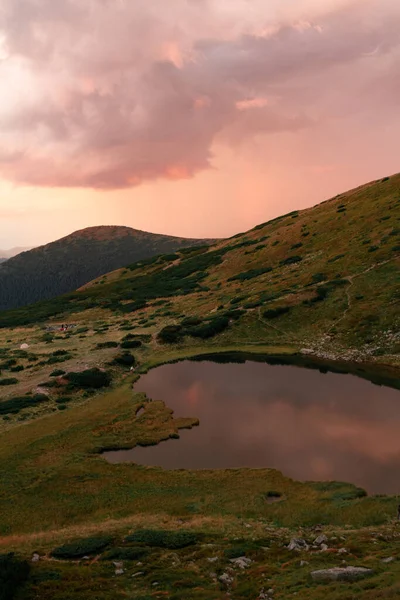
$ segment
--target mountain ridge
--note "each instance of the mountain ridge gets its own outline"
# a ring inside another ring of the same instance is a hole
[[[54,297],[77,289],[92,279],[112,270],[120,268],[133,261],[148,258],[157,254],[172,252],[183,247],[210,243],[215,240],[202,240],[151,233],[122,226],[97,226],[79,230],[57,240],[21,253],[0,264],[0,310],[15,308]]]

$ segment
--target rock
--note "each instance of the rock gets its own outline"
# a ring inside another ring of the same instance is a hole
[[[328,547],[326,544],[321,544],[320,547],[320,552],[324,552],[328,551],[329,548]]]
[[[311,573],[313,580],[318,581],[354,581],[369,576],[373,574],[373,570],[369,568],[348,566],[349,567],[337,567],[329,569],[318,570]]]
[[[307,561],[303,560],[301,561],[300,562],[300,567],[302,567],[307,565],[310,563]]]
[[[230,586],[233,582],[234,581],[233,577],[232,577],[226,573],[224,573],[218,578],[220,582],[227,586]]]
[[[121,562],[117,561],[119,562],[115,561],[117,562],[113,562],[113,566],[114,565],[116,569],[119,569],[123,568],[123,564],[122,560]]]
[[[144,575],[144,572],[136,572],[138,573],[134,573],[132,576],[132,578],[138,577],[139,576]]]
[[[327,536],[323,534],[319,536],[314,540],[314,545],[321,546],[319,545],[325,544],[328,540]]]
[[[304,539],[300,538],[292,538],[287,548],[288,548],[289,551],[308,551],[309,547],[307,543]]]
[[[115,570],[115,575],[122,575],[124,572],[125,571],[121,568]]]
[[[347,550],[345,548],[341,548],[338,550],[338,554],[347,554]]]
[[[389,557],[387,558],[383,558],[381,562],[385,564],[388,564],[396,560],[395,559],[394,557]]]
[[[38,562],[40,559],[40,557],[38,553],[34,553],[31,560],[33,561],[31,562]]]
[[[252,562],[252,560],[248,558],[243,556],[244,557],[239,557],[234,559],[230,559],[230,562],[241,569],[244,569],[249,567]]]
[[[218,557],[209,557],[211,558],[207,558],[207,561],[211,563],[218,561]]]

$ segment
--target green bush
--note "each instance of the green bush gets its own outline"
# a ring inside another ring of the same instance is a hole
[[[96,347],[96,348],[101,349],[111,348],[115,348],[119,346],[118,342],[112,341],[106,341],[108,342],[98,343]]]
[[[241,316],[242,316],[247,313],[246,312],[245,310],[235,309],[237,310],[230,310],[224,313],[224,316],[229,319],[235,320],[239,320]]]
[[[55,377],[61,376],[65,374],[66,372],[64,370],[60,369],[55,369],[57,370],[52,371],[50,375],[50,376]]]
[[[0,386],[4,386],[13,385],[17,383],[18,383],[18,379],[14,378],[2,378],[4,379],[0,379]]]
[[[0,370],[7,370],[11,368],[13,366],[17,364],[17,360],[15,359],[8,359],[0,363]]]
[[[277,491],[271,490],[272,491],[268,491],[265,496],[267,497],[265,498],[280,498],[282,497],[282,493]]]
[[[30,567],[27,561],[16,558],[15,555],[10,553],[11,554],[0,555],[0,600],[14,600],[18,591],[24,586],[29,577]]]
[[[280,260],[280,265],[284,266],[287,265],[295,264],[303,260],[301,256],[295,255],[293,256],[287,257],[287,258],[281,261]]]
[[[292,307],[286,306],[282,306],[280,307],[272,308],[267,310],[263,312],[263,317],[268,319],[272,319],[277,318],[289,312],[291,308]]]
[[[90,537],[78,540],[61,546],[54,549],[51,554],[54,558],[63,559],[75,559],[80,558],[86,555],[91,555],[100,552],[110,544],[112,540],[112,538],[108,536],[99,536],[97,537]]]
[[[345,257],[345,254],[339,254],[335,256],[327,260],[329,261],[326,262],[331,263],[335,262],[344,257]]]
[[[136,360],[134,356],[131,354],[127,352],[124,353],[114,358],[114,363],[119,365],[122,366],[133,366],[136,364]]]
[[[93,368],[80,372],[72,372],[68,373],[65,377],[68,381],[71,387],[80,388],[94,388],[96,389],[109,386],[111,382],[111,377],[109,373],[101,370],[97,368]]]
[[[10,368],[10,372],[20,372],[24,370],[24,367],[22,365],[18,365]]]
[[[37,394],[33,396],[29,395],[18,397],[11,398],[7,400],[0,402],[0,415],[11,414],[18,414],[22,409],[31,407],[36,406],[41,403],[49,400],[48,396],[44,394]]]
[[[252,269],[245,272],[243,272],[231,277],[227,280],[230,282],[233,281],[242,281],[249,280],[270,272],[273,270],[272,267],[266,267],[264,268]]]
[[[189,316],[191,317],[186,317],[186,318],[182,320],[181,325],[184,328],[196,326],[200,325],[202,322],[203,321],[199,318],[194,316]]]
[[[316,272],[318,273],[314,273],[311,278],[311,282],[312,284],[319,283],[326,280],[327,279],[327,275],[326,274],[321,272]]]
[[[186,333],[191,336],[206,339],[210,338],[224,331],[229,325],[229,318],[223,315],[212,318],[200,325],[186,330]]]
[[[350,501],[362,498],[367,496],[367,492],[364,489],[355,487],[356,488],[346,491],[340,491],[336,492],[331,496],[331,500],[337,502],[346,501]]]
[[[139,340],[127,340],[122,342],[121,341],[120,347],[124,349],[130,349],[137,348],[142,346],[142,342]]]
[[[142,558],[150,552],[146,548],[140,547],[129,547],[121,548],[117,547],[113,548],[102,555],[101,560],[137,560]]]
[[[157,337],[158,341],[162,343],[166,343],[170,344],[177,343],[181,340],[183,332],[181,325],[168,325],[159,332]]]
[[[186,531],[168,531],[162,530],[142,529],[126,537],[126,542],[137,542],[142,543],[148,546],[159,547],[171,549],[176,549],[183,548],[196,543],[198,538],[198,537],[194,532]]]

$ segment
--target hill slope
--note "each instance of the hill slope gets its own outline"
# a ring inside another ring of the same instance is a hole
[[[349,358],[358,354],[376,355],[397,354],[399,350],[399,263],[400,174],[361,187],[311,208],[280,217],[208,248],[194,249],[171,256],[164,256],[134,264],[124,271],[109,274],[87,286],[84,290],[21,310],[0,314],[0,326],[23,325],[58,315],[63,319],[76,319],[87,309],[99,308],[107,319],[124,315],[152,326],[157,332],[166,324],[179,325],[185,315],[198,316],[206,327],[211,324],[208,334],[189,327],[180,329],[176,337],[176,343],[193,344],[195,339],[212,337],[215,324],[223,341],[239,340],[249,342],[288,343],[322,352],[326,349],[345,349]],[[167,311],[157,306],[168,301]],[[224,318],[217,323],[215,316],[228,318],[229,326]],[[232,309],[241,310],[233,314]]]
[[[6,264],[0,265],[0,310],[9,309],[54,297],[76,289],[99,275],[124,266],[131,262],[150,257],[156,254],[172,252],[179,248],[207,242],[208,241],[181,238],[149,233],[125,227],[108,226],[88,228],[74,233],[55,242],[31,250],[9,259]]]

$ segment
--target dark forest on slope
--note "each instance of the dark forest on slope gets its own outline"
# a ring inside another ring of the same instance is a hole
[[[181,248],[207,243],[208,240],[188,239],[149,233],[125,227],[106,226],[89,228],[79,231],[57,241],[23,253],[0,264],[0,310],[15,308],[42,300],[50,299],[64,293],[75,290],[95,278],[133,262],[151,257],[155,255],[173,252]]]

